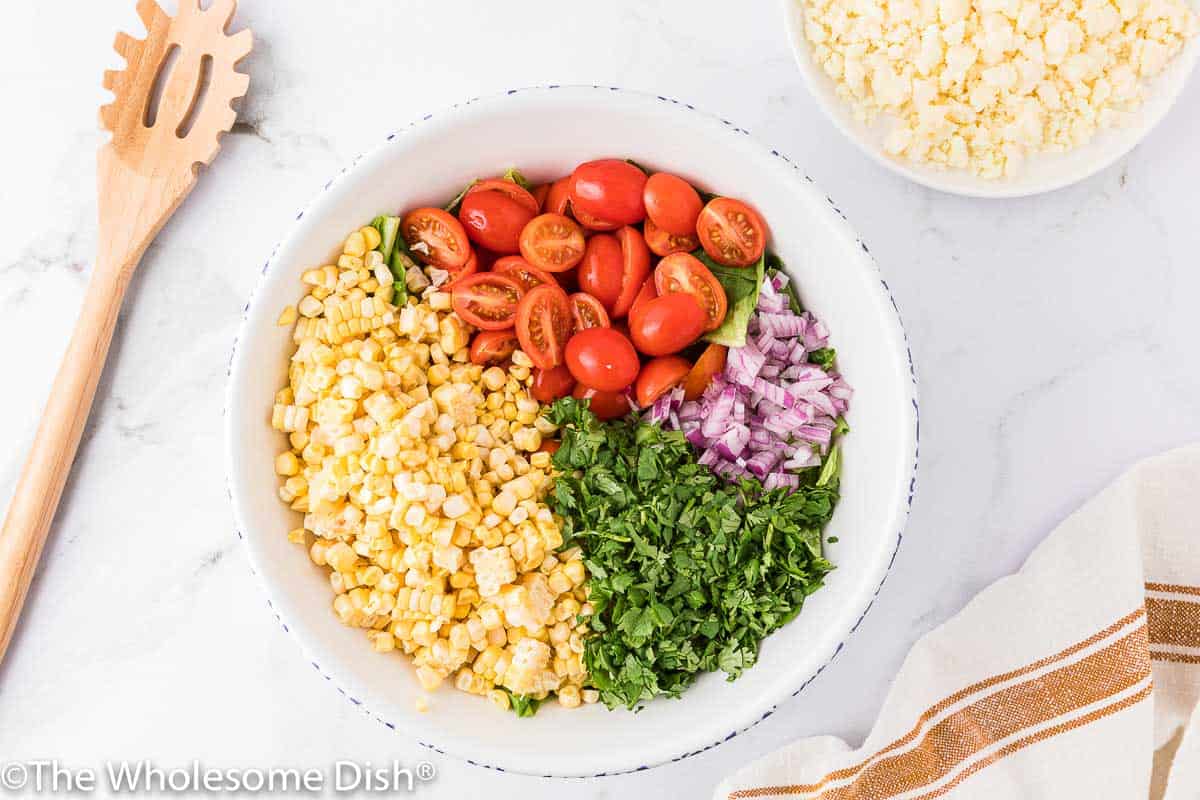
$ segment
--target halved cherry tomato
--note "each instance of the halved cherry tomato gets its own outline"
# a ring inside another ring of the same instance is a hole
[[[658,297],[645,303],[637,315],[629,320],[633,341],[638,351],[651,356],[669,355],[677,352],[696,340],[704,330],[707,320],[705,312],[690,294],[677,293]]]
[[[643,407],[650,406],[661,396],[679,384],[692,368],[692,364],[681,356],[665,356],[652,359],[643,366],[637,377],[635,396],[638,404]]]
[[[568,341],[565,353],[567,366],[576,380],[587,387],[603,391],[621,391],[630,385],[638,375],[640,361],[632,343],[620,333],[607,327],[598,327],[579,331]]]
[[[670,234],[678,236],[688,236],[694,233],[703,204],[698,193],[688,182],[677,176],[667,173],[655,173],[648,178],[643,188],[643,197],[647,217],[658,227]]]
[[[537,184],[530,189],[530,193],[537,203],[537,211],[540,213],[550,189],[550,184]]]
[[[587,387],[581,384],[577,384],[571,395],[578,399],[588,399],[590,409],[600,420],[608,420],[622,417],[629,413],[631,407],[628,398],[624,392],[613,392],[599,391]]]
[[[452,290],[455,285],[462,279],[474,274],[478,271],[479,260],[476,253],[472,252],[466,264],[457,270],[451,271],[446,283],[441,287],[445,290]]]
[[[575,333],[592,328],[606,328],[611,327],[609,316],[597,298],[585,292],[578,292],[568,296],[572,306]]]
[[[536,209],[528,206],[535,203],[533,197],[522,188],[508,181],[494,181],[493,183],[507,184],[524,195],[522,199],[516,199],[506,191],[491,189],[469,191],[463,199],[459,213],[459,219],[473,243],[499,253],[516,253],[519,249],[519,238],[522,230],[536,214]]]
[[[577,383],[565,365],[559,365],[550,369],[534,368],[532,383],[530,389],[532,396],[541,403],[550,403],[557,399],[569,395]]]
[[[727,351],[725,346],[716,343],[708,345],[685,378],[683,382],[686,400],[694,400],[700,397],[712,381],[713,377],[718,374],[724,369]]]
[[[477,333],[471,342],[469,354],[471,363],[481,365],[491,363],[500,363],[506,361],[520,344],[513,328],[507,328],[503,330],[487,330]]]
[[[621,291],[611,311],[611,316],[615,318],[625,316],[631,308],[645,278],[650,272],[650,254],[642,235],[637,229],[627,226],[618,231],[616,235],[622,251],[622,268]]]
[[[727,298],[722,285],[708,268],[698,258],[686,253],[676,253],[662,259],[656,267],[654,273],[656,291],[661,295],[683,292],[693,296],[705,312],[708,320],[704,331],[712,331],[721,325],[725,318],[727,310]]]
[[[493,273],[478,273],[459,280],[452,290],[452,305],[455,312],[465,321],[483,330],[501,330],[512,327],[516,318],[518,305],[524,293],[516,281],[506,276]]]
[[[732,198],[720,197],[712,200],[704,207],[697,223],[697,232],[702,246],[707,254],[720,264],[736,267],[746,267],[756,262],[763,254],[766,244],[766,227],[760,215],[746,203]]]
[[[519,245],[522,256],[534,267],[550,272],[561,272],[572,268],[582,260],[586,244],[582,230],[576,222],[560,214],[546,213],[532,219],[521,231]]]
[[[492,268],[492,272],[505,275],[517,281],[521,286],[523,291],[527,292],[538,285],[555,282],[553,277],[544,271],[533,267],[520,256],[506,256],[497,260]]]
[[[401,234],[413,255],[422,263],[453,272],[466,264],[472,252],[466,232],[458,220],[442,209],[425,207],[416,209],[406,214],[401,223]]]
[[[579,165],[571,176],[571,206],[576,214],[582,214],[592,219],[624,225],[631,225],[644,219],[646,212],[643,197],[643,191],[647,178],[640,168],[620,159],[601,159]]]
[[[572,322],[570,303],[565,292],[558,285],[544,284],[535,287],[526,294],[518,306],[516,317],[516,332],[523,351],[538,368],[549,369],[562,364],[564,347],[571,336]]]
[[[479,181],[468,189],[463,199],[472,194],[485,191],[499,191],[519,203],[534,215],[539,213],[540,205],[535,195],[515,182],[501,178],[494,178]]]
[[[623,257],[621,245],[617,237],[611,234],[601,233],[590,237],[587,241],[584,257],[578,268],[578,278],[580,288],[592,295],[604,305],[605,309],[611,313],[621,293],[623,273]]]
[[[643,283],[628,313],[628,325],[632,326],[638,318],[648,302],[658,297],[653,276],[649,276]]]
[[[570,175],[555,181],[551,184],[541,207],[542,213],[552,213],[565,215],[568,209],[570,196]]]
[[[699,241],[694,232],[685,236],[677,236],[669,233],[655,225],[651,220],[647,219],[644,225],[644,237],[649,248],[654,254],[663,257],[678,252],[690,252],[699,247]]]
[[[572,207],[572,214],[581,225],[586,229],[590,231],[606,232],[615,230],[623,226],[621,223],[611,222],[595,217],[580,209]]]

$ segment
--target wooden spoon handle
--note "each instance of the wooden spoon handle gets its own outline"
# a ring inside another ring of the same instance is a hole
[[[123,297],[133,269],[96,267],[86,290],[78,321],[54,382],[26,463],[0,533],[0,662],[3,658],[17,624],[20,612],[80,441],[109,348]]]

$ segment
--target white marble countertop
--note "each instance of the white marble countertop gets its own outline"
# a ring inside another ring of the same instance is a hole
[[[212,766],[325,766],[340,758],[375,762],[432,760],[440,775],[420,793],[436,798],[702,797],[733,768],[798,736],[827,731],[856,741],[865,734],[908,647],[988,583],[1013,570],[1057,521],[1138,458],[1200,437],[1200,376],[1193,350],[1200,338],[1197,195],[1200,178],[1200,80],[1194,80],[1165,122],[1129,157],[1081,185],[1035,199],[989,202],[955,198],[917,187],[875,165],[834,132],[800,84],[775,2],[730,6],[675,0],[574,4],[537,0],[466,3],[245,0],[239,19],[256,31],[251,93],[219,159],[149,251],[134,281],[96,406],[21,626],[0,675],[0,760],[47,758],[94,768],[111,759],[150,759],[167,766],[199,759]],[[903,312],[921,380],[923,442],[917,500],[899,558],[872,612],[830,668],[766,722],[711,752],[650,772],[571,784],[488,772],[429,752],[367,717],[322,681],[275,622],[239,548],[223,485],[221,409],[225,365],[243,305],[262,263],[301,205],[343,164],[416,116],[467,97],[544,82],[618,85],[677,97],[736,122],[801,164],[838,203],[875,253]],[[131,0],[77,3],[67,26],[58,5],[26,2],[9,9],[7,45],[0,52],[0,90],[14,111],[1,134],[0,334],[8,387],[0,397],[0,504],[6,504],[80,301],[95,241],[93,171],[101,71],[121,64],[108,47],[117,28],[138,31]]]

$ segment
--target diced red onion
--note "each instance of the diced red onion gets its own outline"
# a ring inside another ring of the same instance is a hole
[[[780,488],[784,488],[795,489],[799,487],[800,480],[798,475],[782,472],[772,472],[766,476],[763,482],[763,488],[768,491]]]
[[[800,479],[794,472],[819,466],[829,447],[837,417],[846,412],[853,392],[841,376],[808,361],[810,352],[828,346],[828,329],[808,312],[795,314],[785,293],[787,278],[780,273],[763,283],[755,311],[749,320],[747,345],[729,350],[724,371],[713,379],[698,401],[683,401],[681,388],[661,397],[646,414],[647,419],[684,432],[685,438],[700,451],[699,462],[727,480],[757,477],[766,489],[799,487]]]

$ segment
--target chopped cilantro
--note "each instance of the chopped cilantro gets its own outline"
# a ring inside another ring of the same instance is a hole
[[[584,404],[567,397],[556,402],[546,414],[562,428],[560,448],[552,458],[559,475],[547,503],[563,518],[564,547],[581,546],[590,575],[591,633],[585,641],[584,663],[605,704],[632,708],[657,696],[677,697],[702,672],[721,669],[731,681],[756,662],[760,640],[795,617],[807,596],[818,589],[833,565],[822,556],[821,532],[837,500],[837,456],[832,452],[820,477],[789,494],[785,489],[766,491],[754,480],[729,485],[700,464],[681,433],[627,419],[601,423]]]

